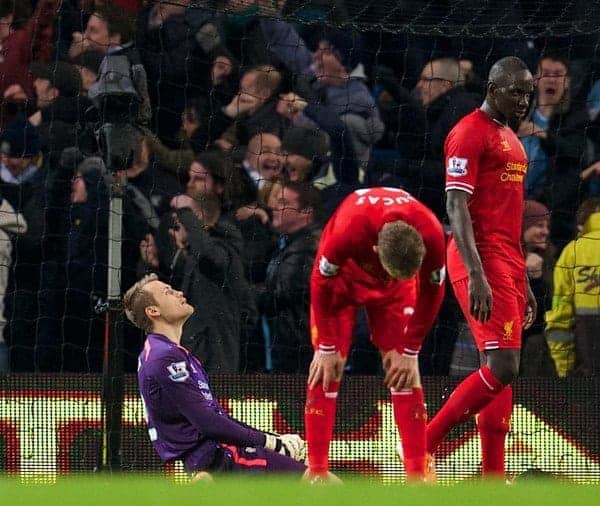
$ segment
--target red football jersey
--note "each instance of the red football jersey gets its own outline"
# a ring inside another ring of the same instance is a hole
[[[426,248],[429,231],[433,226],[438,231],[439,223],[434,214],[425,206],[403,189],[379,187],[380,188],[361,189],[354,192],[343,201],[329,220],[322,233],[317,255],[320,273],[324,276],[335,275],[346,260],[351,259],[366,272],[376,278],[384,281],[390,279],[380,262],[372,247],[377,244],[379,232],[385,223],[401,220],[412,226],[422,235]]]
[[[425,257],[417,277],[418,285],[417,303],[405,344],[416,352],[436,317],[444,293],[445,265],[445,238],[443,228],[433,212],[407,192],[401,189],[380,187],[354,191],[341,203],[323,230],[313,270],[313,280],[325,281],[329,278],[335,278],[349,260],[353,262],[348,268],[358,267],[374,280],[376,286],[379,279],[382,288],[389,285],[390,280],[372,246],[377,245],[379,232],[385,223],[401,220],[413,226],[421,235],[426,249]],[[312,282],[311,287],[311,302],[317,310],[327,311],[331,303],[331,297],[327,290],[328,283]],[[358,279],[351,289],[360,290]],[[332,347],[336,343],[326,342]]]
[[[476,244],[486,276],[498,274],[519,277],[525,276],[524,256],[521,245],[521,232],[524,201],[524,182],[528,163],[525,151],[516,134],[508,127],[496,121],[481,110],[477,109],[459,121],[448,135],[445,144],[446,190],[463,190],[471,195],[468,205],[472,220]],[[452,280],[458,280],[468,275],[455,242],[451,237],[448,246],[448,267]]]

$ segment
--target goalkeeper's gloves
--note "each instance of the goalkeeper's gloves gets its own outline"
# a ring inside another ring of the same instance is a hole
[[[287,434],[281,435],[265,433],[266,441],[264,447],[282,455],[286,455],[297,461],[304,461],[306,457],[306,443],[298,434]]]

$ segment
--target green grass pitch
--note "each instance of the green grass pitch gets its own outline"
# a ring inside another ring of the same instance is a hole
[[[555,481],[525,481],[512,484],[472,482],[449,486],[384,485],[364,480],[350,479],[339,485],[311,485],[290,480],[255,478],[220,478],[211,483],[199,483],[187,485],[176,484],[166,480],[164,476],[144,477],[115,477],[101,476],[61,478],[53,485],[26,484],[14,479],[0,478],[0,504],[10,506],[22,505],[35,506],[121,506],[174,506],[201,505],[222,506],[226,505],[247,506],[330,506],[334,505],[355,506],[382,506],[386,505],[429,506],[549,506],[554,505],[569,506],[598,504],[599,486],[574,485]]]

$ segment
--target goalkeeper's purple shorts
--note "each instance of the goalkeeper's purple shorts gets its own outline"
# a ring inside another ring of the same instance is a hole
[[[239,447],[227,445],[222,447],[217,453],[214,460],[206,471],[211,473],[218,472],[274,473],[285,474],[295,474],[302,475],[306,469],[305,464],[297,461],[289,457],[261,447]]]
[[[452,282],[454,292],[468,323],[479,351],[484,351],[498,349],[521,349],[521,338],[526,309],[526,288],[524,276],[521,280],[510,276],[491,276],[487,278],[492,291],[492,309],[490,321],[483,323],[476,320],[470,315],[468,285],[468,278],[460,279]]]

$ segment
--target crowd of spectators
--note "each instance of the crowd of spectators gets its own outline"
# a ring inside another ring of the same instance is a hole
[[[197,310],[184,328],[182,343],[202,360],[208,372],[260,372],[305,373],[311,356],[308,279],[323,223],[347,194],[364,186],[399,186],[411,192],[445,221],[443,143],[456,121],[482,103],[488,69],[497,57],[516,53],[527,61],[535,77],[535,97],[527,118],[516,129],[529,158],[523,232],[528,274],[540,308],[537,320],[524,337],[522,375],[597,375],[600,362],[600,232],[600,82],[588,53],[543,39],[507,39],[501,47],[487,39],[418,37],[413,40],[372,31],[359,31],[343,24],[349,11],[343,0],[230,0],[195,2],[188,0],[0,0],[0,371],[101,372],[106,318],[111,181],[124,181],[121,291],[151,271],[182,291]],[[478,366],[478,357],[450,288],[438,321],[420,354],[423,374],[465,374]],[[116,73],[118,86],[129,86],[119,102],[129,155],[118,168],[108,161],[97,131],[115,116],[102,100]],[[355,329],[356,345],[347,366],[349,373],[379,374],[375,350],[369,344],[364,315],[359,312]],[[124,325],[125,370],[133,371],[143,338],[135,328]]]

